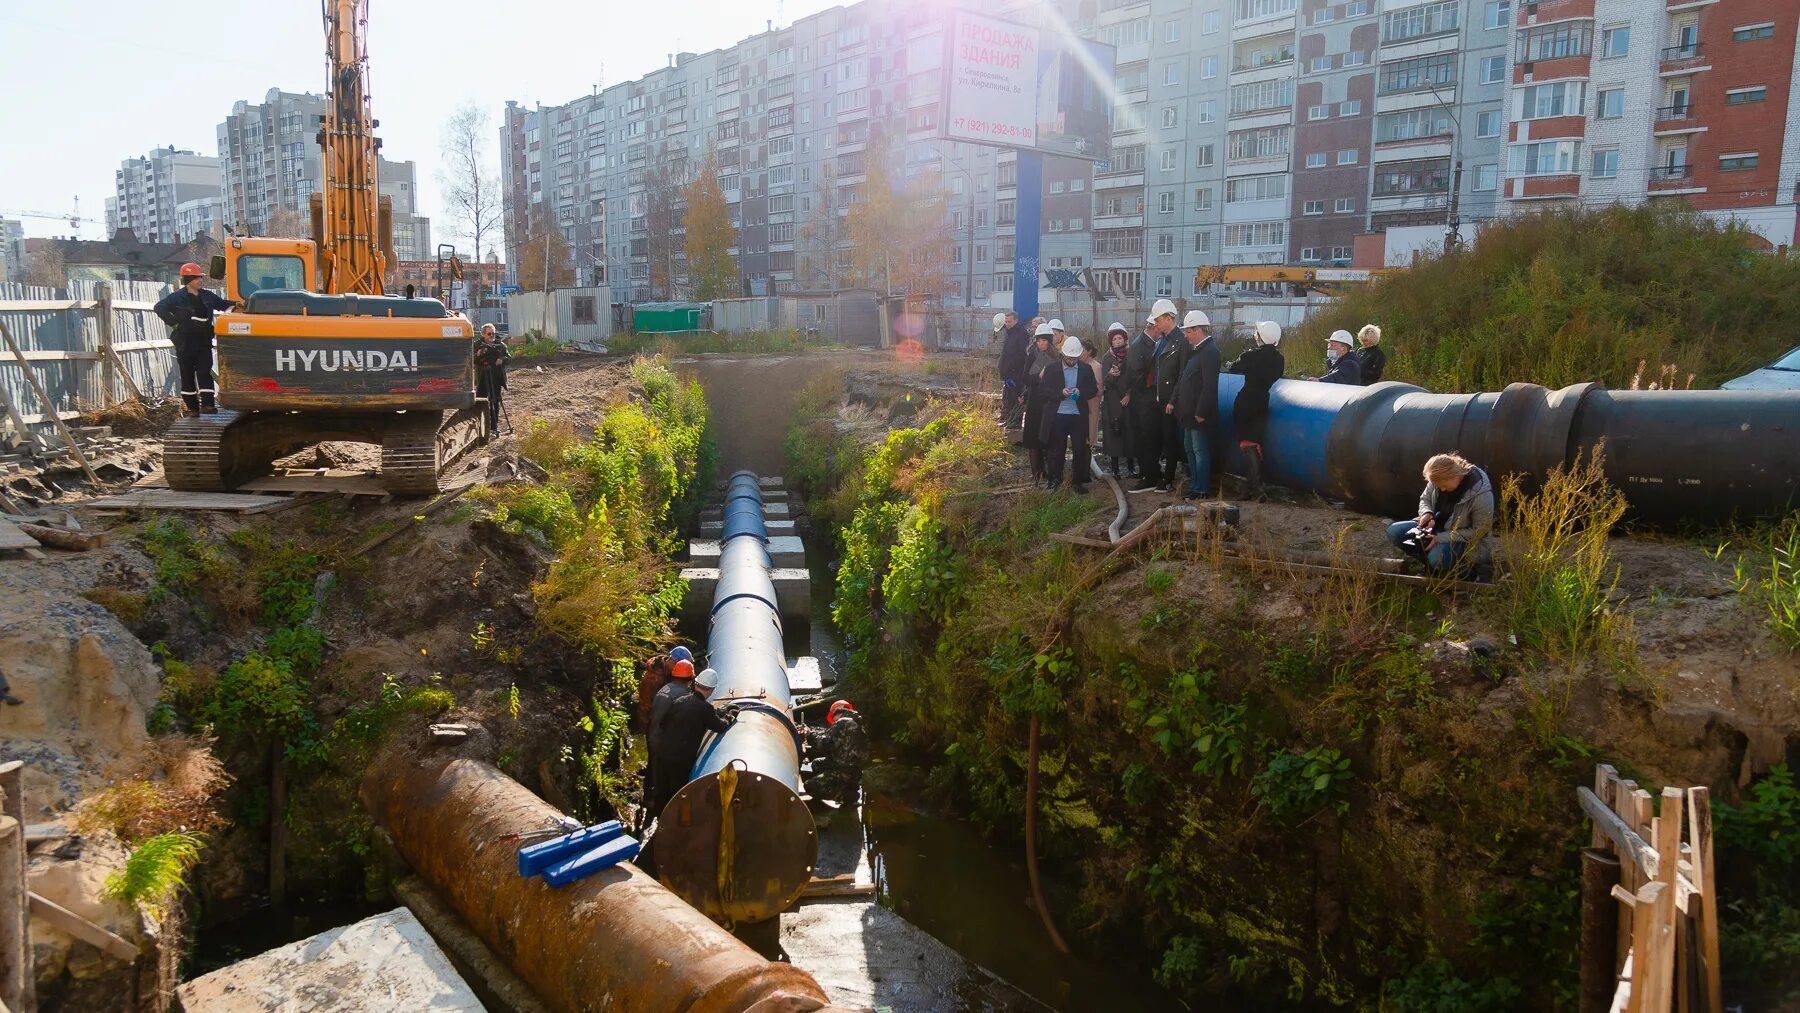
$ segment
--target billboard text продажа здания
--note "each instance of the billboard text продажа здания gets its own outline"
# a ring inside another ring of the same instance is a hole
[[[945,64],[943,131],[946,139],[998,146],[1034,149],[1045,153],[1102,161],[1108,157],[1111,132],[1113,47],[1068,36],[1052,28],[1039,28],[961,10],[952,13]]]

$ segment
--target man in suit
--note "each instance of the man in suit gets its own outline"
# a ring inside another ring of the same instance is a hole
[[[1201,310],[1191,310],[1183,321],[1187,347],[1177,386],[1174,414],[1179,423],[1189,476],[1184,499],[1198,500],[1210,492],[1212,450],[1221,431],[1218,407],[1218,388],[1220,369],[1220,351],[1210,336],[1210,320]]]
[[[1091,401],[1099,396],[1099,386],[1095,371],[1080,358],[1083,348],[1080,338],[1072,335],[1066,338],[1061,349],[1061,360],[1045,369],[1039,377],[1038,395],[1044,405],[1042,431],[1046,472],[1046,489],[1055,490],[1061,485],[1065,449],[1073,443],[1072,489],[1079,494],[1086,493],[1090,480],[1091,456],[1088,445],[1089,413],[1093,408]]]

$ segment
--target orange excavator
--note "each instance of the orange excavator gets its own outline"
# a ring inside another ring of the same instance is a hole
[[[315,443],[329,441],[375,443],[382,448],[380,475],[384,488],[401,495],[437,492],[442,468],[489,433],[475,391],[472,325],[435,299],[385,295],[383,280],[391,255],[391,200],[378,194],[377,149],[367,85],[367,0],[328,0],[324,12],[330,82],[318,140],[322,150],[322,190],[311,194],[312,241],[234,236],[210,269],[241,309],[216,315],[214,322],[220,412],[184,418],[165,437],[165,473],[172,489],[225,490],[268,470],[275,459]]]

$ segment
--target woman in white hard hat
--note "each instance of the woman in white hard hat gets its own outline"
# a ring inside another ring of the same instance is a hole
[[[1352,354],[1353,340],[1348,330],[1338,329],[1331,334],[1327,343],[1327,372],[1319,378],[1321,382],[1357,386],[1362,384],[1360,365],[1356,357]]]
[[[1034,344],[1028,361],[1024,416],[1021,428],[1021,444],[1027,448],[1033,482],[1042,482],[1045,476],[1043,450],[1046,407],[1055,398],[1045,399],[1042,382],[1046,372],[1058,359],[1052,347],[1054,332],[1046,322],[1038,324],[1034,336]]]
[[[1247,462],[1249,494],[1252,498],[1262,498],[1265,458],[1264,447],[1272,386],[1285,373],[1285,360],[1280,351],[1281,327],[1273,321],[1260,321],[1253,327],[1254,345],[1229,366],[1227,371],[1244,376],[1244,384],[1233,402],[1233,428],[1239,447]]]
[[[1066,453],[1072,443],[1073,457],[1072,489],[1077,493],[1085,493],[1091,477],[1087,438],[1088,430],[1087,416],[1093,400],[1099,393],[1095,372],[1080,359],[1083,349],[1081,339],[1071,335],[1064,339],[1060,358],[1042,373],[1037,388],[1040,398],[1046,402],[1042,424],[1043,459],[1045,470],[1044,486],[1052,491],[1060,487]]]

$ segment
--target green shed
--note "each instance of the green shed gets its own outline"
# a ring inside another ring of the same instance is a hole
[[[633,310],[633,331],[640,333],[670,333],[699,331],[706,305],[702,303],[685,302],[638,303]]]

